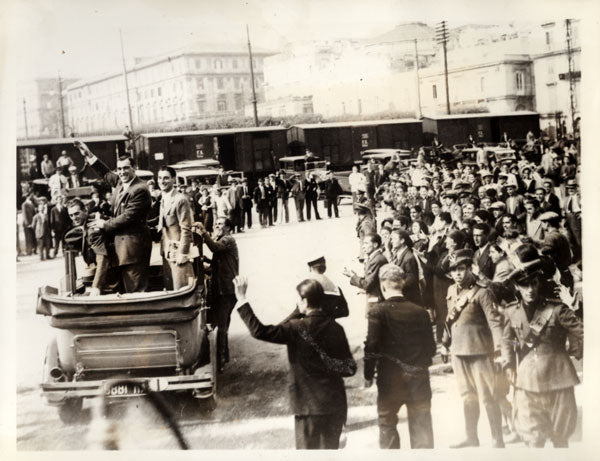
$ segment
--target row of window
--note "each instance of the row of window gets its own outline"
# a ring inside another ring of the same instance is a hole
[[[236,57],[231,58],[195,58],[190,61],[190,67],[194,67],[199,70],[210,69],[215,70],[231,69],[229,70],[248,69],[249,67],[249,62],[248,58]],[[253,58],[253,68],[256,69],[263,61],[260,59]]]
[[[515,79],[515,87],[518,92],[523,91],[525,87],[524,78],[524,73],[521,71],[516,71],[514,75]],[[486,89],[485,77],[481,76],[479,82],[479,92],[484,93]],[[434,100],[438,98],[437,84],[432,84],[432,96]],[[454,81],[459,80],[455,76]]]

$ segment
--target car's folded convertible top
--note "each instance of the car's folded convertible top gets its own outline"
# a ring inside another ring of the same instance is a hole
[[[197,282],[176,291],[159,291],[119,294],[113,294],[90,297],[86,296],[64,296],[59,294],[56,288],[48,286],[44,286],[39,289],[36,312],[41,315],[52,316],[53,319],[78,317],[127,315],[139,313],[144,313],[156,315],[160,313],[181,311],[188,312],[197,310],[203,304],[202,287],[197,286]]]

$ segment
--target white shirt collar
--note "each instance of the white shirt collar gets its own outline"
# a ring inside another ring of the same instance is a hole
[[[135,175],[130,181],[126,183],[122,181],[123,191],[127,191],[132,182],[134,181],[135,177]]]

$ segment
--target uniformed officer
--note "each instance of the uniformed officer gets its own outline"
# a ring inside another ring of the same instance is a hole
[[[567,447],[569,438],[575,430],[577,419],[577,409],[573,387],[580,382],[568,353],[581,360],[583,353],[583,326],[577,315],[559,300],[553,298],[553,289],[542,274],[543,262],[533,245],[522,245],[515,252],[521,264],[510,276],[518,296],[518,300],[508,305],[504,312],[505,322],[502,340],[502,357],[503,367],[515,387],[513,406],[515,410],[515,428],[523,440],[531,447],[543,447],[549,438],[555,447]],[[567,337],[569,342],[569,352],[566,348]]]
[[[502,330],[502,322],[500,314],[494,309],[492,294],[478,281],[471,271],[473,252],[467,249],[456,251],[451,257],[448,270],[455,283],[448,288],[447,301],[448,311],[446,327],[442,341],[445,350],[450,346],[453,369],[457,379],[460,393],[463,399],[466,435],[466,439],[451,448],[458,448],[479,446],[477,427],[480,412],[479,399],[483,402],[488,416],[494,447],[504,447],[502,431],[502,418],[500,408],[495,398],[496,375],[494,365],[494,354],[497,349],[499,353]]]
[[[349,315],[348,304],[343,293],[340,288],[333,283],[325,274],[326,268],[326,261],[324,256],[318,256],[316,257],[312,257],[307,263],[310,273],[309,277],[319,282],[323,288],[324,292],[324,296],[323,310],[334,318],[346,317]]]
[[[430,319],[425,309],[407,300],[402,291],[407,279],[407,274],[398,266],[391,264],[382,265],[379,273],[380,285],[385,301],[376,304],[368,315],[368,331],[365,346],[364,372],[365,386],[370,388],[376,369],[378,390],[377,407],[380,436],[379,441],[381,448],[400,448],[400,438],[396,428],[398,421],[398,412],[402,405],[407,405],[407,411],[411,448],[433,448],[433,434],[431,414],[431,390],[428,368],[436,351]]]

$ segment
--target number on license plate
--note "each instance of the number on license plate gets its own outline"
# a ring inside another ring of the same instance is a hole
[[[114,385],[107,389],[106,394],[108,396],[116,396],[137,395],[144,394],[144,387],[140,384],[117,384],[119,385]]]

